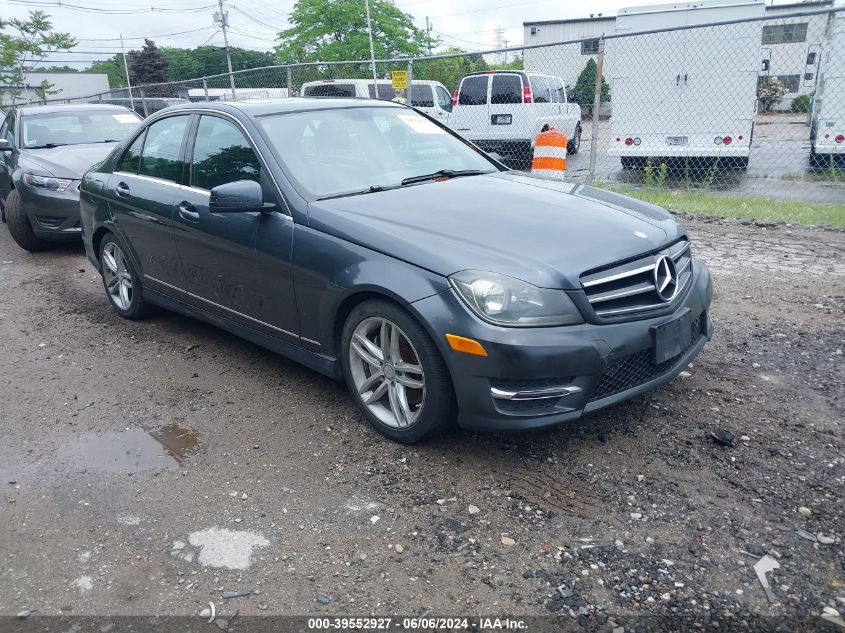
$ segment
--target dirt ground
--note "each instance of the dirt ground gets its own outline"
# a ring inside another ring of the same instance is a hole
[[[165,313],[140,323],[121,320],[108,305],[99,279],[76,246],[36,255],[23,253],[0,228],[0,615],[195,614],[213,600],[218,614],[473,614],[550,615],[600,631],[633,631],[645,616],[683,617],[707,630],[738,624],[769,631],[783,618],[840,631],[835,612],[845,613],[845,356],[845,232],[685,218],[695,250],[714,270],[716,336],[684,376],[650,394],[555,430],[506,437],[457,431],[413,448],[385,441],[366,425],[339,384],[206,324]],[[768,575],[777,604],[769,603],[752,566],[767,553],[780,567]],[[709,434],[723,428],[736,435],[733,447],[717,444]],[[227,591],[250,591],[250,595],[223,600]],[[811,620],[826,608],[831,621]]]

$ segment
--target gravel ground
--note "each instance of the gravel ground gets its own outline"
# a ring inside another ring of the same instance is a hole
[[[341,385],[205,324],[167,313],[140,323],[123,321],[111,311],[98,278],[76,246],[38,255],[24,254],[0,229],[0,509],[0,616],[30,610],[36,615],[195,614],[212,600],[222,614],[496,614],[560,616],[560,621],[602,631],[633,630],[654,616],[706,627],[763,629],[840,628],[813,615],[845,613],[845,444],[842,433],[845,390],[845,232],[685,218],[697,251],[714,269],[716,335],[686,375],[650,394],[556,430],[504,437],[456,431],[420,446],[405,447],[380,438],[357,414]],[[768,575],[777,604],[770,604],[752,567],[766,554],[780,566]],[[719,445],[710,434],[723,428],[736,435],[734,446]],[[252,591],[248,596],[224,599],[223,591]]]

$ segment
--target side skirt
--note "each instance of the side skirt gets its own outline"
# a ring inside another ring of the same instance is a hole
[[[143,288],[144,299],[157,306],[190,317],[200,319],[267,349],[286,357],[311,369],[336,380],[341,380],[340,366],[335,357],[318,354],[295,345],[270,336],[234,322],[189,305],[163,294],[147,288]]]

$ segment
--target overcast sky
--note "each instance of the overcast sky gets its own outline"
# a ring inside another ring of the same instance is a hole
[[[0,15],[5,18],[26,16],[30,9],[41,8],[52,17],[54,28],[71,33],[80,42],[74,52],[55,54],[48,63],[63,64],[78,60],[73,66],[83,67],[95,59],[107,57],[120,50],[119,35],[123,35],[128,50],[142,46],[144,37],[149,37],[161,46],[193,47],[206,43],[222,45],[222,35],[213,24],[216,0],[74,0],[74,5],[91,8],[85,11],[55,6],[57,0],[0,0]],[[413,15],[418,26],[424,28],[428,15],[436,35],[441,39],[440,47],[456,46],[469,50],[491,49],[496,43],[495,29],[504,28],[503,38],[511,46],[521,44],[523,39],[522,21],[528,21],[587,17],[590,13],[613,15],[623,6],[665,3],[670,0],[469,0],[395,0],[395,4],[404,11]],[[287,27],[287,16],[296,0],[225,0],[230,26],[230,44],[252,49],[271,50],[276,32]],[[107,13],[143,9],[148,11],[128,14]],[[151,7],[165,8],[168,12],[149,12]],[[776,0],[780,4],[789,0]]]

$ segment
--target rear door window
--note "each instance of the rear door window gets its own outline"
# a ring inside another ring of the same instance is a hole
[[[356,97],[354,84],[344,84],[330,83],[328,84],[323,84],[307,86],[304,91],[303,96],[326,97]]]
[[[434,107],[434,100],[431,85],[412,85],[410,90],[411,102],[411,106],[418,107],[430,108]]]
[[[509,104],[522,103],[523,99],[522,90],[522,81],[520,75],[510,74],[497,74],[493,76],[491,95],[491,104]]]
[[[142,154],[139,174],[180,183],[183,164],[180,158],[182,146],[190,115],[181,115],[168,117],[155,122],[148,128]]]
[[[546,77],[538,76],[532,76],[531,80],[533,99],[534,103],[548,103],[552,102],[549,83],[548,79]]]
[[[462,81],[458,101],[459,105],[487,105],[487,95],[488,75],[477,76],[467,77]]]

